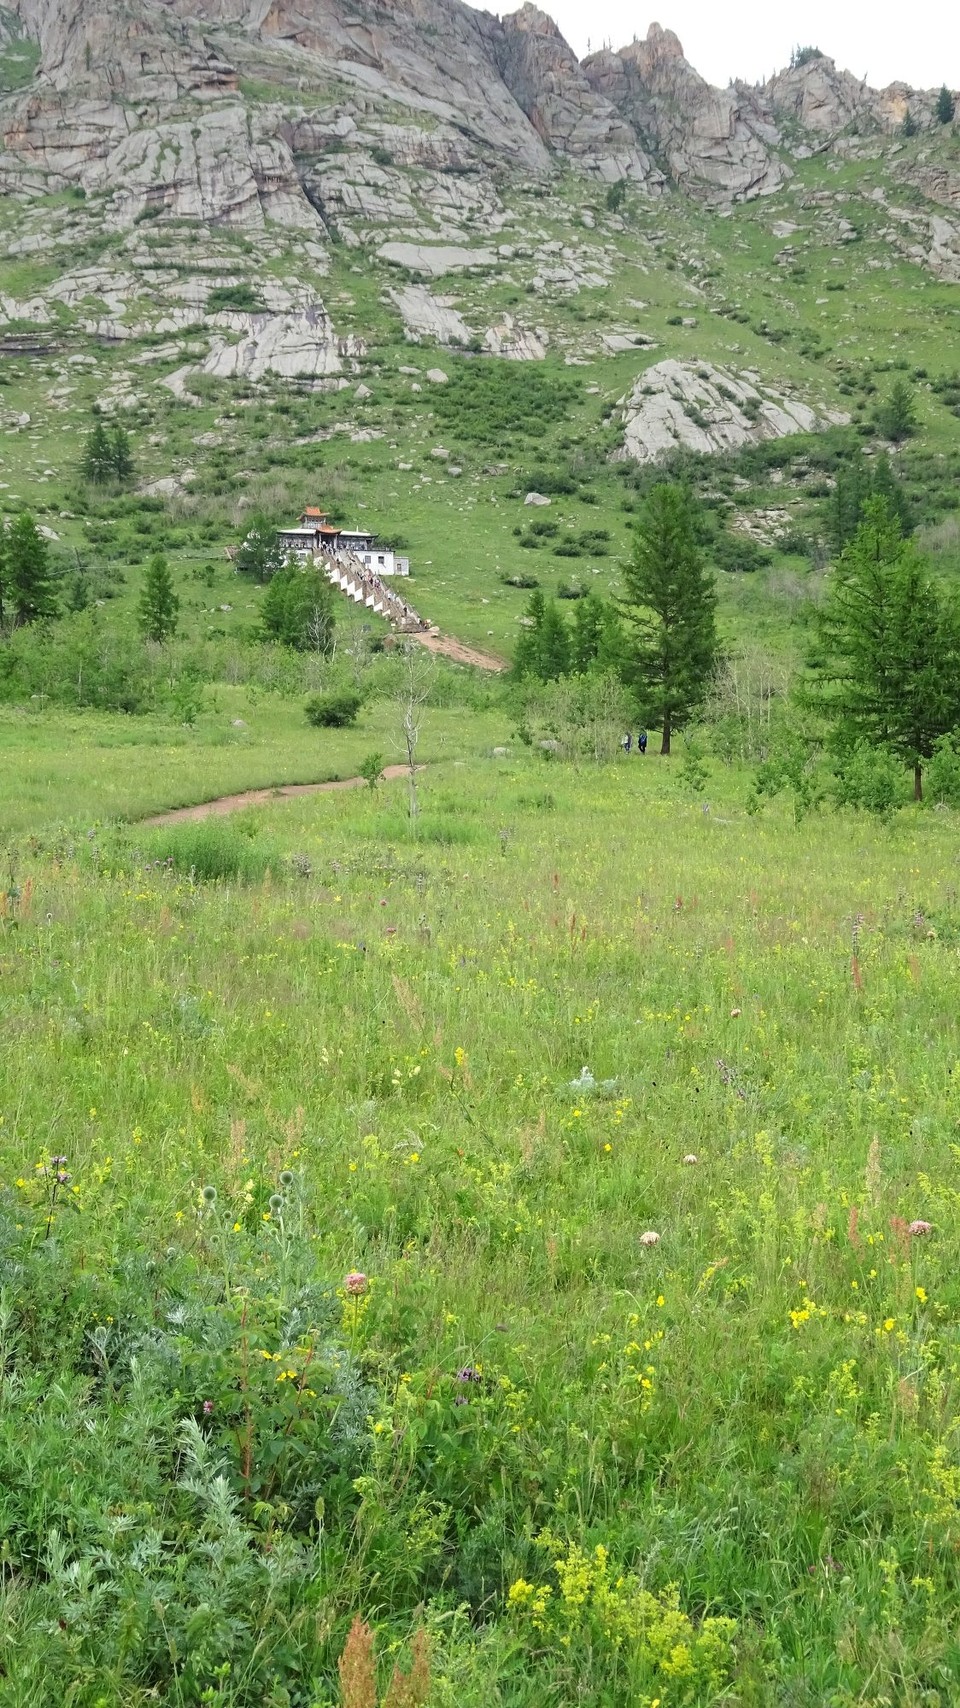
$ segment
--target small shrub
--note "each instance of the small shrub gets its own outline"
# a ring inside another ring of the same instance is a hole
[[[338,728],[347,727],[355,723],[362,705],[362,698],[357,694],[346,690],[312,695],[306,702],[305,713],[308,723],[315,727]]]

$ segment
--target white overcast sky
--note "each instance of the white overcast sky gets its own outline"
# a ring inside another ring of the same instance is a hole
[[[635,0],[537,0],[556,22],[580,58],[606,44],[616,48],[645,33],[654,19],[680,36],[687,59],[709,82],[723,87],[733,76],[759,82],[788,63],[793,45],[816,45],[847,69],[877,88],[899,79],[919,88],[960,87],[960,5],[957,0],[915,0],[908,6],[888,0],[798,0],[791,6],[758,0],[721,4],[716,0],[654,0],[654,11],[638,10]],[[503,12],[517,8],[500,0]]]

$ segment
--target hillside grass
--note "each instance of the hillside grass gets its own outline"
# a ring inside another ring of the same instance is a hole
[[[0,710],[0,846],[29,833],[51,833],[64,826],[83,831],[108,821],[131,820],[245,790],[352,777],[369,753],[381,752],[387,765],[401,762],[400,710],[383,700],[363,709],[353,729],[317,730],[306,723],[302,700],[219,685],[191,729],[171,717]],[[425,765],[474,756],[506,741],[511,729],[505,712],[464,712],[431,707],[425,712],[417,759]]]
[[[424,1621],[433,1641],[431,1704],[834,1705],[952,1703],[960,1683],[953,1614],[958,1588],[957,980],[960,939],[952,815],[907,811],[889,831],[851,816],[748,818],[739,774],[714,772],[701,799],[652,755],[582,772],[523,756],[423,774],[420,819],[411,825],[402,785],[263,808],[217,828],[223,881],[206,881],[143,828],[105,828],[73,845],[21,838],[9,853],[0,931],[6,1017],[0,1067],[0,1210],[4,1395],[0,1426],[6,1566],[2,1666],[19,1702],[309,1704],[337,1701],[336,1662],[355,1611],[375,1624],[385,1658]]]

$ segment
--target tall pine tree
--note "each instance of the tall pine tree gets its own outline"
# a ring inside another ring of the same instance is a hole
[[[57,604],[53,589],[53,577],[49,560],[49,544],[40,532],[32,516],[24,511],[17,515],[7,532],[5,543],[5,593],[4,602],[7,618],[12,618],[14,625],[24,625],[57,614]]]
[[[698,546],[693,500],[685,487],[665,482],[652,488],[638,522],[632,554],[624,570],[625,596],[622,603],[634,632],[633,654],[629,668],[629,679],[637,688],[644,721],[662,728],[661,754],[670,754],[672,734],[694,714],[706,697],[716,667],[718,648],[715,620],[716,596],[714,584]]]
[[[108,485],[115,477],[115,458],[110,436],[103,422],[98,416],[85,441],[81,462],[81,471],[85,480],[95,485]]]
[[[955,104],[953,95],[944,84],[939,93],[935,110],[937,121],[943,126],[953,122],[955,111]]]
[[[114,479],[122,485],[132,477],[134,466],[133,458],[129,436],[124,428],[118,424],[109,436],[109,446]]]
[[[960,719],[960,608],[933,583],[913,542],[904,540],[897,520],[882,497],[867,502],[860,527],[838,561],[826,603],[819,617],[816,647],[810,660],[822,707],[832,725],[834,746],[842,752],[863,742],[888,750],[913,768],[915,799],[922,799],[922,770],[938,739],[956,728]]]
[[[179,615],[179,602],[167,560],[162,554],[155,554],[148,563],[138,605],[138,624],[145,638],[156,643],[163,643],[176,632]]]

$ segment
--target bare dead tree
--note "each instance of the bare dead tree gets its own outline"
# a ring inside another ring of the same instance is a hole
[[[401,671],[394,699],[400,713],[399,748],[404,755],[408,775],[409,817],[415,823],[419,816],[420,806],[417,785],[416,755],[425,707],[436,678],[437,668],[434,657],[412,639],[404,639],[397,650]]]

